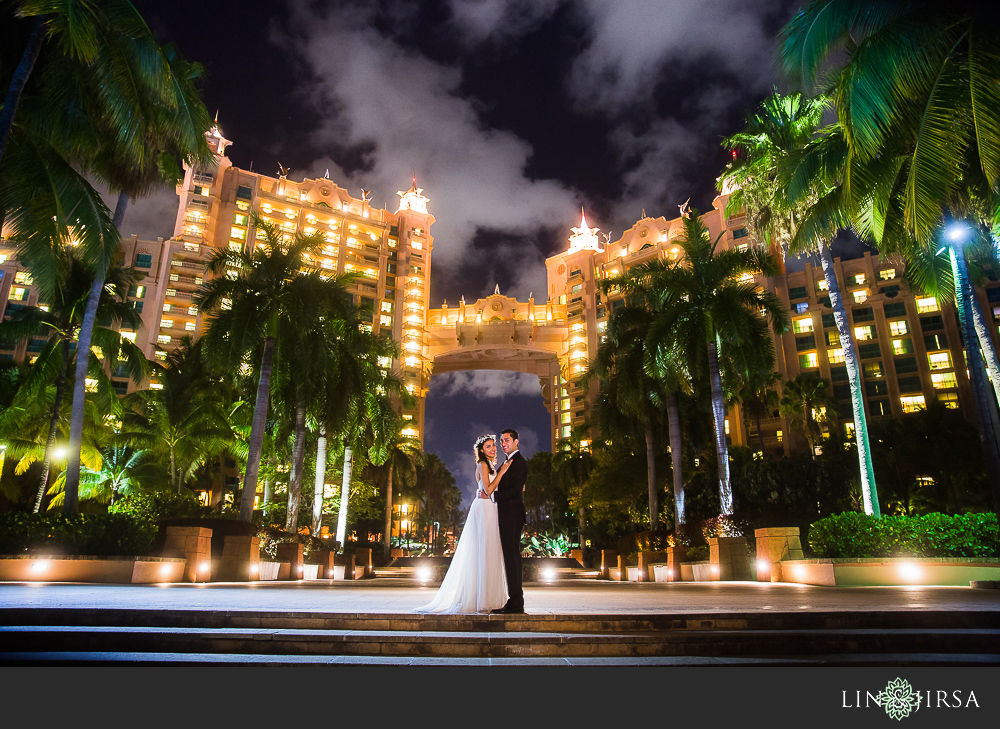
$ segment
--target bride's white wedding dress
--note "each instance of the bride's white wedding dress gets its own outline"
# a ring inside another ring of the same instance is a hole
[[[473,502],[446,575],[434,599],[428,604],[418,608],[416,612],[449,614],[456,613],[467,614],[487,612],[504,606],[508,598],[508,592],[498,526],[497,505],[490,499],[477,498]],[[483,485],[477,472],[477,482],[482,489]]]

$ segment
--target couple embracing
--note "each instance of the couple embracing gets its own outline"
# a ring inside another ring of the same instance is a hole
[[[445,577],[433,601],[415,611],[430,613],[524,613],[522,584],[521,535],[526,518],[522,495],[527,477],[527,463],[518,450],[518,433],[511,428],[501,432],[500,446],[506,455],[506,461],[498,469],[497,460],[496,436],[492,434],[483,435],[475,441],[477,493]]]

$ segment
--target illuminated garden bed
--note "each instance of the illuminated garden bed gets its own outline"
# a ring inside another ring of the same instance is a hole
[[[1000,559],[981,558],[941,557],[937,558],[839,558],[787,560],[781,562],[781,582],[831,586],[898,586],[913,585],[968,586],[971,580],[1000,580]]]
[[[183,582],[186,559],[154,557],[118,556],[86,556],[0,555],[0,581],[63,582],[130,584],[173,582]]]

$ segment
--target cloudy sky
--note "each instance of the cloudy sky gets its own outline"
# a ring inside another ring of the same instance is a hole
[[[480,298],[499,284],[502,293],[524,298],[545,288],[544,258],[565,249],[566,239],[584,206],[590,223],[615,236],[645,213],[672,217],[687,198],[696,209],[708,210],[726,154],[719,141],[740,128],[741,119],[775,86],[786,91],[775,64],[775,35],[798,5],[788,0],[501,0],[302,0],[175,2],[137,0],[137,6],[163,42],[176,42],[184,56],[206,66],[205,100],[233,145],[228,154],[235,165],[274,176],[279,162],[291,168],[291,178],[329,175],[353,194],[370,188],[373,203],[395,209],[396,194],[415,176],[436,218],[431,305]],[[522,431],[525,454],[549,447],[548,417],[538,395],[537,377],[481,372],[434,376],[428,406],[427,449],[440,454],[462,483],[469,468],[464,455],[480,429],[495,431],[512,423]],[[171,235],[177,199],[171,190],[135,204],[124,225],[142,238]]]

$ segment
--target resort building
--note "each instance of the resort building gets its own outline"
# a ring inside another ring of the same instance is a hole
[[[602,340],[610,313],[623,303],[620,295],[602,296],[598,282],[651,260],[681,261],[682,217],[643,217],[613,241],[583,217],[569,237],[567,250],[546,259],[547,291],[524,302],[496,292],[477,301],[428,310],[433,241],[428,199],[415,182],[400,192],[396,212],[371,206],[365,189],[356,197],[326,177],[292,181],[284,168],[273,177],[233,167],[225,152],[230,143],[215,126],[207,135],[217,160],[212,168],[187,168],[177,191],[179,203],[173,234],[169,239],[123,241],[122,263],[146,274],[128,296],[144,321],[140,330],[128,333],[150,358],[161,361],[188,335],[197,339],[206,323],[192,301],[210,256],[222,248],[246,249],[256,243],[252,223],[254,213],[279,226],[287,240],[297,232],[321,234],[325,243],[310,263],[328,274],[361,273],[352,288],[356,303],[365,305],[367,325],[401,343],[402,357],[383,366],[400,373],[416,404],[403,410],[408,435],[424,439],[424,404],[431,374],[469,369],[504,369],[537,375],[551,419],[553,448],[577,426],[594,422],[598,387],[584,388],[581,379]],[[894,416],[920,409],[935,399],[972,417],[971,390],[954,306],[910,291],[902,280],[903,265],[866,252],[861,258],[834,261],[860,358],[868,419]],[[773,277],[754,277],[757,284],[773,291],[789,309],[793,330],[774,339],[777,369],[783,380],[811,371],[830,381],[845,437],[854,437],[847,374],[822,271],[809,262]],[[768,452],[785,454],[808,447],[803,436],[776,412],[747,428],[736,406],[727,416],[727,432],[732,444],[763,445]],[[0,318],[39,301],[31,276],[17,264],[14,247],[0,238]],[[744,215],[725,215],[726,193],[700,218],[723,248],[750,244]],[[976,292],[988,320],[1000,322],[1000,283],[992,279]],[[45,345],[41,337],[0,352],[0,360],[28,360]],[[109,372],[119,393],[136,388],[121,370]]]

